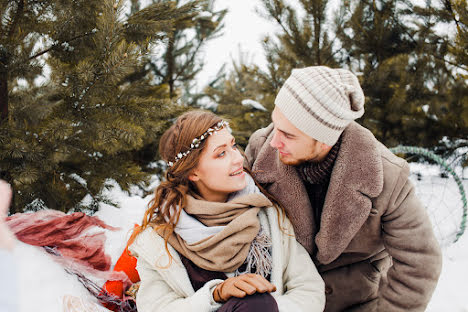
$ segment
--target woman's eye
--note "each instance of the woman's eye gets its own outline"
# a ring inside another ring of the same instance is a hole
[[[223,157],[225,155],[225,151],[224,151],[220,153],[219,152],[218,157]]]
[[[236,150],[238,147],[237,143],[233,144],[232,148]]]

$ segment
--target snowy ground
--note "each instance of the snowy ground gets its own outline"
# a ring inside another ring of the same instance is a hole
[[[94,300],[74,277],[64,272],[60,266],[52,261],[49,256],[40,248],[30,246],[18,242],[14,255],[16,260],[18,277],[18,298],[20,302],[20,311],[51,312],[62,311],[62,299],[64,295],[73,295],[85,299]],[[427,310],[431,312],[439,311],[468,312],[468,299],[465,286],[468,275],[468,234],[464,234],[456,244],[449,244],[443,249],[444,255],[443,271],[438,285]],[[120,203],[121,209],[103,204],[96,215],[111,225],[121,227],[120,231],[116,232],[106,231],[107,239],[106,250],[111,256],[114,264],[122,252],[126,238],[134,223],[140,223],[142,216],[150,197],[130,196],[124,193],[116,187],[108,193],[116,202]],[[412,171],[421,170],[427,174],[418,182],[420,195],[427,205],[437,207],[438,213],[429,212],[432,218],[448,215],[453,216],[440,225],[445,232],[439,235],[449,236],[458,225],[453,219],[461,215],[461,205],[460,196],[454,184],[447,183],[448,179],[442,179],[438,177],[431,177],[431,169],[412,166]],[[464,187],[468,190],[468,181],[464,180]],[[454,211],[447,213],[453,207],[459,207]],[[438,193],[442,196],[433,196]]]

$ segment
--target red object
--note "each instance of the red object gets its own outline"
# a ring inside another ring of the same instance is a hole
[[[122,253],[115,265],[113,271],[117,271],[124,272],[132,283],[135,283],[141,281],[137,270],[136,269],[137,259],[129,253],[128,246]],[[109,280],[104,284],[103,289],[107,291],[108,293],[117,297],[123,300],[124,298],[125,285],[123,281],[116,280],[118,281]],[[110,304],[102,303],[106,308],[117,312],[118,307],[114,304],[108,303]],[[135,228],[139,226],[136,223]]]
[[[121,271],[125,273],[131,281],[133,283],[140,281],[140,278],[136,268],[137,259],[129,254],[127,247],[121,255],[114,267],[114,271]],[[104,284],[103,288],[109,292],[109,293],[113,294],[122,299],[124,290],[122,281],[108,281]]]

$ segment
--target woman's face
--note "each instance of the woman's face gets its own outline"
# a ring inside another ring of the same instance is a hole
[[[245,173],[243,169],[243,158],[236,146],[234,137],[224,127],[223,129],[211,135],[207,140],[206,144],[199,160],[199,164],[192,172],[189,178],[195,184],[199,191],[201,196],[206,200],[213,201],[225,202],[228,196],[228,194],[243,189],[246,185]]]

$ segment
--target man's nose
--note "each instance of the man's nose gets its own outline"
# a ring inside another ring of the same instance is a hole
[[[274,132],[273,137],[270,143],[270,146],[277,149],[280,147],[281,143],[279,138],[278,133],[275,129]]]

